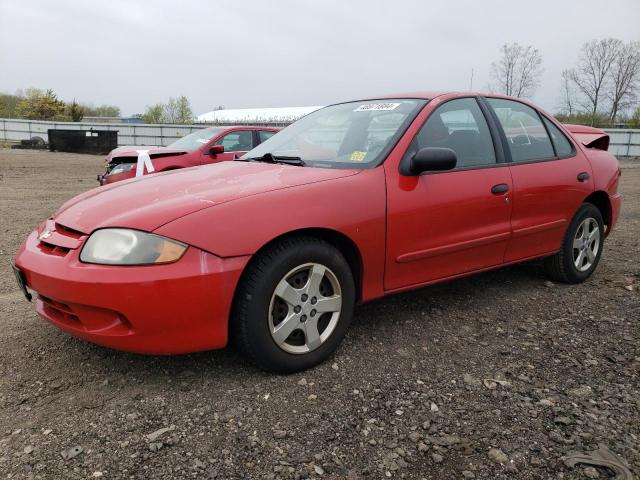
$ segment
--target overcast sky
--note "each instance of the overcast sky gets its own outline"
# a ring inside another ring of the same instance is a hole
[[[83,102],[118,105],[125,115],[144,112],[145,106],[167,100],[169,96],[187,95],[197,115],[221,104],[228,108],[319,105],[366,96],[396,92],[436,90],[468,90],[472,67],[474,71],[473,90],[485,90],[489,82],[490,65],[504,42],[531,44],[541,51],[545,72],[534,100],[550,111],[558,105],[561,69],[574,65],[581,45],[592,38],[615,37],[624,40],[640,40],[640,0],[540,0],[532,1],[470,0],[429,1],[423,0],[219,0],[213,1],[171,0],[119,0],[99,1],[77,0],[0,0],[0,92],[11,93],[26,87],[52,88],[64,100],[76,99]]]

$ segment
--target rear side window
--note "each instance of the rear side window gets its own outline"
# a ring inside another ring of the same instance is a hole
[[[556,150],[557,157],[564,157],[572,155],[574,151],[573,147],[569,141],[563,133],[551,122],[547,118],[543,117],[543,120],[551,137]]]
[[[456,152],[457,160],[457,168],[461,168],[495,164],[496,159],[490,132],[483,114],[474,98],[462,98],[449,101],[438,107],[428,118],[412,141],[406,155],[412,155],[421,148],[432,147],[450,148]]]
[[[277,132],[273,131],[260,131],[258,132],[259,138],[259,144],[265,141],[271,137]]]
[[[504,131],[508,142],[513,162],[524,162],[534,160],[555,158],[555,154],[547,132],[537,112],[530,107],[519,102],[501,99],[487,98],[488,102],[495,112]]]

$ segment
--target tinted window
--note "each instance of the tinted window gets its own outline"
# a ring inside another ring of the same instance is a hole
[[[225,148],[225,152],[247,151],[253,149],[253,131],[234,131],[224,136],[215,142],[216,145],[223,145]]]
[[[539,116],[535,110],[519,102],[492,98],[487,98],[489,103],[497,115],[507,138],[513,162],[520,162],[554,157],[553,147]]]
[[[547,119],[543,117],[543,120],[551,136],[558,157],[565,157],[571,155],[573,152],[573,148],[571,144],[564,134],[551,122]]]
[[[259,143],[261,143],[273,136],[273,135],[278,132],[272,131],[260,131],[258,132],[259,136]]]
[[[406,154],[413,155],[417,150],[427,147],[436,147],[449,148],[455,151],[457,155],[457,168],[492,164],[496,163],[496,159],[491,136],[484,116],[474,98],[464,98],[450,101],[437,108],[430,116],[414,138]]]

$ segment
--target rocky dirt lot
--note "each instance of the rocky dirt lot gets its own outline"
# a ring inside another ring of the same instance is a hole
[[[538,264],[524,264],[361,305],[346,341],[332,360],[313,370],[290,376],[276,376],[256,370],[231,350],[173,357],[146,357],[112,351],[71,338],[38,318],[15,286],[9,264],[26,234],[70,196],[95,186],[102,159],[93,156],[0,150],[0,478],[164,478],[271,479],[325,478],[354,479],[405,478],[550,479],[613,478],[612,470],[587,465],[567,466],[561,458],[573,451],[588,452],[602,445],[622,458],[637,476],[640,469],[640,163],[628,162],[623,171],[624,210],[618,229],[607,242],[598,273],[584,285],[571,286],[549,283]]]

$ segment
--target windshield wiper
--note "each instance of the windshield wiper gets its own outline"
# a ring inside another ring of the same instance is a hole
[[[271,153],[266,153],[260,157],[243,158],[237,160],[244,161],[249,161],[262,162],[276,164],[284,164],[300,166],[305,166],[306,164],[300,157],[290,156],[281,156],[275,155]]]

